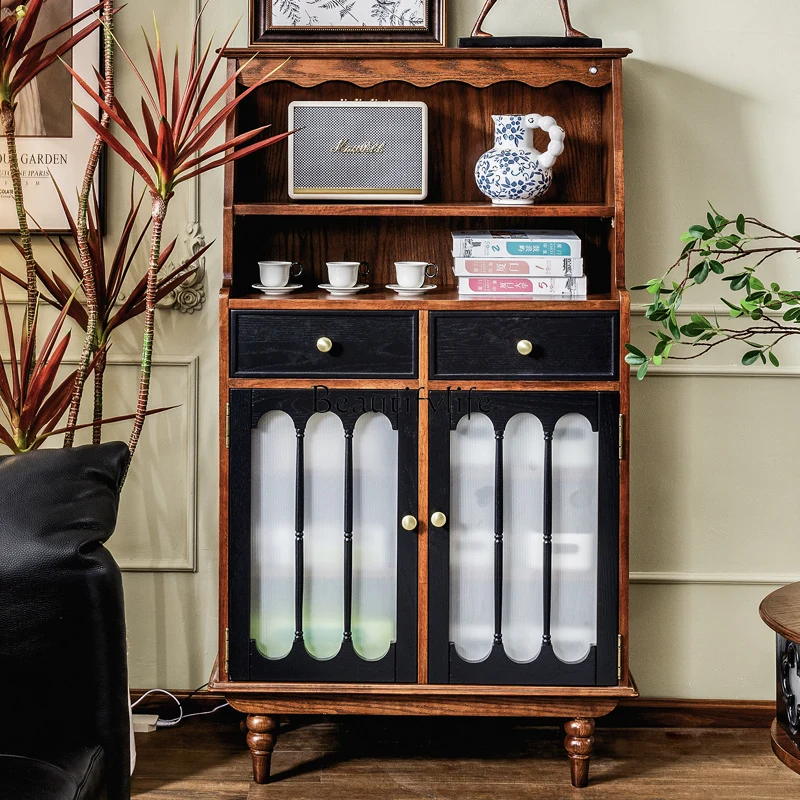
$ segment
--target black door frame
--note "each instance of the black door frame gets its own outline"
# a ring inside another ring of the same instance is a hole
[[[417,533],[403,530],[399,521],[404,514],[417,514],[418,498],[417,393],[409,390],[337,390],[320,386],[313,389],[230,389],[229,516],[229,679],[235,681],[318,682],[417,682]],[[398,433],[397,639],[383,658],[371,661],[360,658],[354,649],[350,625],[352,602],[352,452],[354,427],[359,417],[374,410],[385,415]],[[270,410],[284,410],[292,420],[297,437],[295,511],[295,639],[288,655],[280,659],[265,658],[251,638],[251,435],[261,418]],[[345,550],[345,623],[341,648],[335,657],[323,660],[312,657],[305,648],[302,629],[304,520],[304,453],[303,442],[307,422],[314,413],[335,413],[342,422],[345,441],[345,464],[343,542]]]
[[[599,433],[597,609],[597,642],[583,661],[569,665],[557,659],[549,637],[550,572],[547,565],[552,553],[552,540],[545,536],[544,547],[545,571],[543,582],[545,629],[540,655],[532,662],[520,663],[508,658],[503,647],[497,591],[502,592],[502,469],[495,473],[495,640],[488,657],[480,662],[467,662],[459,656],[449,638],[450,557],[449,521],[441,528],[429,527],[429,676],[432,684],[553,685],[573,686],[616,685],[619,593],[619,461],[618,452],[619,394],[608,392],[488,392],[466,391],[429,392],[429,509],[450,516],[450,434],[464,415],[479,412],[487,415],[495,427],[496,463],[502,464],[503,433],[508,421],[518,413],[532,413],[541,420],[545,433],[545,531],[550,527],[547,517],[552,518],[550,457],[552,434],[558,419],[569,413],[581,413]]]

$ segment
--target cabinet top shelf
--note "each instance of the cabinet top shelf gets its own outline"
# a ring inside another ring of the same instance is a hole
[[[377,203],[322,203],[287,202],[283,203],[242,203],[233,205],[234,216],[334,216],[361,217],[365,216],[382,217],[506,217],[569,218],[573,217],[588,218],[613,218],[616,212],[613,205],[586,203],[517,205],[511,206],[494,205],[488,202],[442,203],[407,203],[399,204]]]
[[[228,307],[232,309],[248,310],[265,309],[288,310],[315,310],[342,311],[409,310],[425,309],[432,310],[491,311],[596,311],[600,310],[613,311],[620,308],[619,296],[610,294],[597,294],[582,298],[566,298],[543,296],[534,300],[524,297],[496,299],[460,296],[454,287],[441,287],[434,292],[417,298],[401,299],[392,291],[381,286],[374,286],[362,293],[351,297],[333,298],[324,290],[310,289],[289,296],[272,298],[259,293],[252,293],[241,296],[231,296],[228,300]]]
[[[296,47],[275,45],[259,46],[247,48],[229,48],[223,51],[223,57],[241,59],[257,59],[285,58],[354,60],[389,59],[403,60],[411,58],[419,60],[471,60],[524,59],[528,60],[549,59],[564,60],[578,58],[608,59],[623,58],[634,52],[628,48],[483,48],[453,48],[433,46],[419,47],[389,47],[385,44],[373,45],[346,45],[334,46],[321,45]]]

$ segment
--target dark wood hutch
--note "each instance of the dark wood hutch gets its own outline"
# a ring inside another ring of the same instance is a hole
[[[224,204],[224,275],[220,301],[220,439],[219,660],[210,685],[246,715],[256,782],[267,783],[280,714],[523,715],[565,718],[573,785],[586,785],[596,719],[637,693],[628,669],[628,448],[629,382],[622,345],[629,339],[629,295],[625,289],[622,76],[623,49],[527,50],[331,50],[319,46],[298,53],[273,50],[227,52],[231,71],[250,58],[235,89],[240,92],[291,56],[290,60],[240,106],[229,136],[264,123],[285,131],[289,102],[307,99],[423,100],[429,107],[429,195],[424,203],[293,202],[288,198],[285,142],[227,167]],[[451,230],[510,227],[571,228],[583,239],[588,298],[497,301],[459,299],[452,274]],[[493,206],[477,191],[473,165],[491,143],[493,114],[534,112],[553,115],[568,135],[545,201],[531,206]],[[393,261],[412,258],[438,263],[440,288],[419,299],[398,299],[386,289]],[[324,280],[326,260],[364,260],[372,264],[371,289],[351,298],[333,300],[315,287]],[[299,260],[305,267],[302,291],[272,299],[254,292],[259,259]],[[516,348],[522,339],[534,343],[529,355]]]

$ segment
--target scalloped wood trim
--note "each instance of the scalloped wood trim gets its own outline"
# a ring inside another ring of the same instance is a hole
[[[350,83],[365,89],[389,81],[402,81],[418,87],[427,87],[449,81],[459,81],[481,89],[505,81],[517,81],[534,88],[542,88],[561,81],[576,82],[595,89],[612,82],[612,59],[602,50],[603,56],[591,56],[582,51],[580,57],[542,58],[538,54],[533,58],[528,50],[525,58],[515,55],[500,55],[491,50],[495,57],[479,59],[472,57],[435,56],[411,59],[387,54],[367,56],[362,51],[356,56],[342,56],[309,57],[305,54],[292,59],[271,77],[270,81],[285,81],[308,88],[333,80]],[[240,81],[246,86],[252,85],[281,64],[286,59],[272,52],[252,60],[243,71]]]

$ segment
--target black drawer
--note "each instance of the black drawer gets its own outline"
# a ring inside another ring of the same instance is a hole
[[[615,380],[618,376],[619,342],[619,320],[616,312],[430,312],[430,379],[587,380]],[[534,346],[529,355],[521,355],[516,346],[525,339]]]
[[[417,313],[412,311],[366,312],[319,312],[251,311],[233,310],[231,314],[231,334],[230,372],[232,377],[300,377],[313,376],[348,377],[415,378],[417,374]],[[321,352],[316,344],[323,336],[332,342],[330,352]]]

